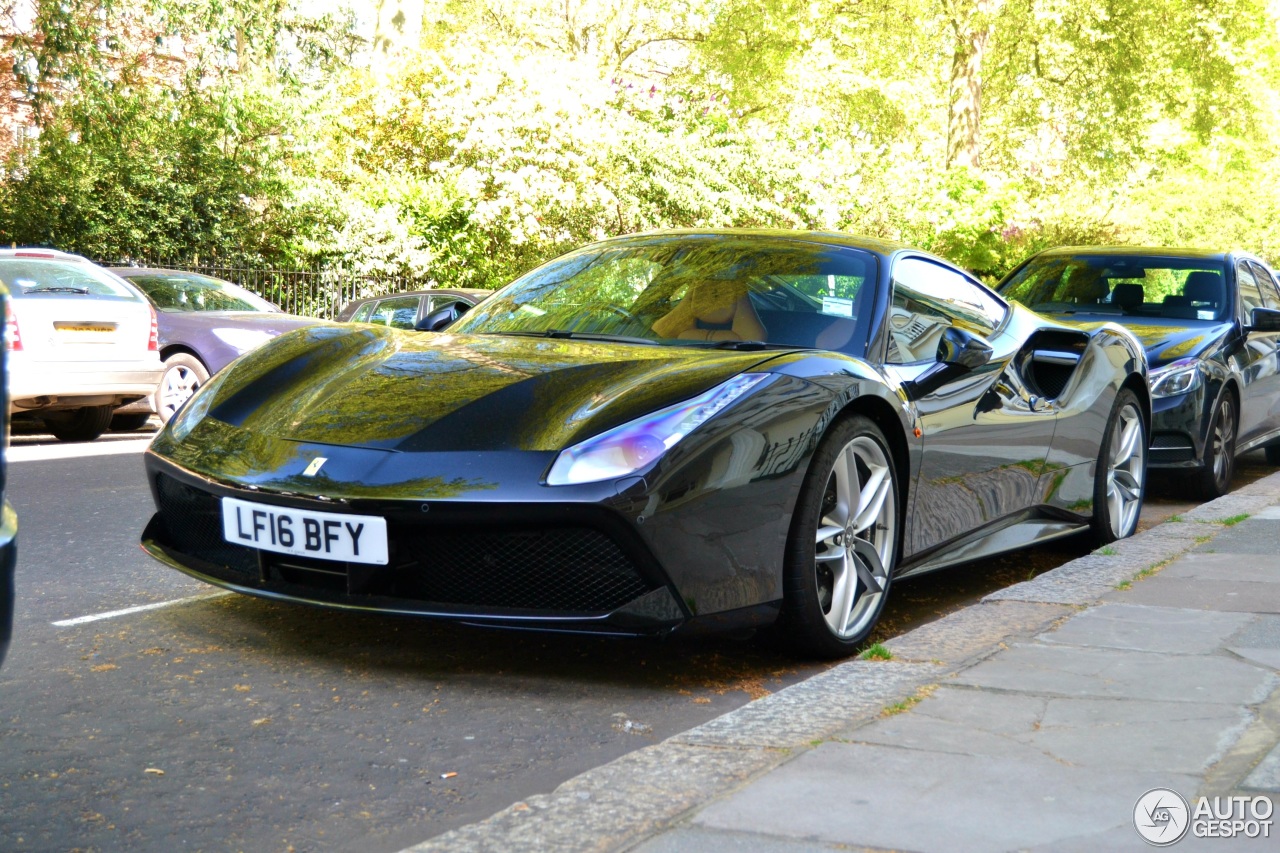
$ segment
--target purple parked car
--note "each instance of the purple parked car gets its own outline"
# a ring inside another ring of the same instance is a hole
[[[118,267],[110,269],[142,291],[157,309],[160,353],[166,369],[153,397],[117,409],[111,425],[115,430],[132,430],[143,426],[153,411],[165,422],[211,376],[233,360],[279,334],[324,321],[283,313],[277,306],[239,286],[220,279],[189,272],[167,269]]]

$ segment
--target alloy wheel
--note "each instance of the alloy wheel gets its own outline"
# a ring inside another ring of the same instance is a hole
[[[859,436],[845,446],[837,456],[826,487],[816,533],[815,566],[819,604],[831,633],[842,639],[858,636],[878,615],[880,599],[886,594],[896,537],[896,497],[891,466],[881,446],[869,436]]]
[[[200,386],[200,380],[194,371],[184,365],[176,365],[167,369],[162,380],[160,392],[160,413],[162,420],[167,421],[171,418],[187,399],[191,397]]]
[[[1146,448],[1142,416],[1134,404],[1128,403],[1120,410],[1111,432],[1106,492],[1107,508],[1112,529],[1118,537],[1127,536],[1135,530],[1142,503]]]
[[[1228,489],[1234,451],[1235,428],[1236,430],[1234,408],[1228,396],[1224,396],[1219,406],[1211,438],[1213,459],[1213,477],[1221,493]]]

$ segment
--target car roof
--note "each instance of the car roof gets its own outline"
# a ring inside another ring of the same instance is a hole
[[[1069,255],[1102,256],[1112,255],[1133,256],[1141,255],[1145,256],[1213,260],[1224,260],[1228,255],[1245,254],[1240,252],[1186,248],[1128,246],[1098,246],[1063,246],[1044,250],[1033,256],[1037,258]]]
[[[85,257],[52,249],[40,247],[20,247],[16,248],[0,249],[0,259],[12,259],[17,258],[27,260],[56,260],[86,263],[93,263]]]
[[[717,229],[694,228],[662,229],[610,238],[600,241],[597,245],[631,240],[681,236],[758,237],[772,239],[807,241],[862,249],[883,255],[887,255],[904,250],[926,252],[903,243],[834,231],[814,230],[730,228]]]

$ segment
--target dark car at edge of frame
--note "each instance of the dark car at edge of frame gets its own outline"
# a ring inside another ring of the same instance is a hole
[[[1065,247],[1044,251],[1023,262],[996,287],[1002,296],[1087,330],[1103,323],[1121,323],[1143,341],[1148,356],[1153,413],[1150,462],[1154,470],[1192,475],[1183,482],[1199,497],[1210,500],[1229,491],[1237,455],[1264,446],[1267,462],[1280,465],[1280,311],[1280,294],[1272,270],[1260,259],[1247,253],[1140,247]]]
[[[7,483],[8,417],[8,367],[7,363],[8,337],[7,331],[5,345],[0,347],[0,664],[4,662],[11,639],[15,600],[15,576],[17,543],[17,516],[6,496]],[[9,293],[4,283],[0,281],[0,313],[7,318],[9,310]]]
[[[166,564],[218,586],[261,597],[506,627],[633,634],[778,625],[778,636],[803,653],[832,657],[853,653],[878,619],[893,580],[1087,530],[1104,543],[1134,532],[1144,492],[1149,406],[1145,359],[1137,339],[1118,325],[1083,331],[1006,303],[954,265],[908,247],[840,234],[734,230],[659,232],[607,240],[570,252],[526,274],[438,333],[360,324],[309,328],[277,338],[216,376],[157,436],[144,458],[157,511],[141,537],[144,549]]]

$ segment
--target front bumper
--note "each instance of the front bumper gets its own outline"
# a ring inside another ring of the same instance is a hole
[[[142,535],[142,547],[154,558],[208,583],[255,596],[344,609],[371,610],[499,626],[627,634],[658,634],[670,631],[690,618],[662,568],[631,525],[615,512],[600,505],[547,503],[518,505],[439,501],[353,500],[342,504],[215,483],[148,454],[148,476],[158,510]],[[296,557],[228,543],[223,539],[220,498],[228,496],[256,502],[323,512],[338,511],[382,516],[387,520],[390,562],[379,566]]]
[[[1206,385],[1202,385],[1187,393],[1170,397],[1152,399],[1152,431],[1149,465],[1151,469],[1183,469],[1200,467],[1203,461],[1210,408],[1205,404],[1208,397]]]

